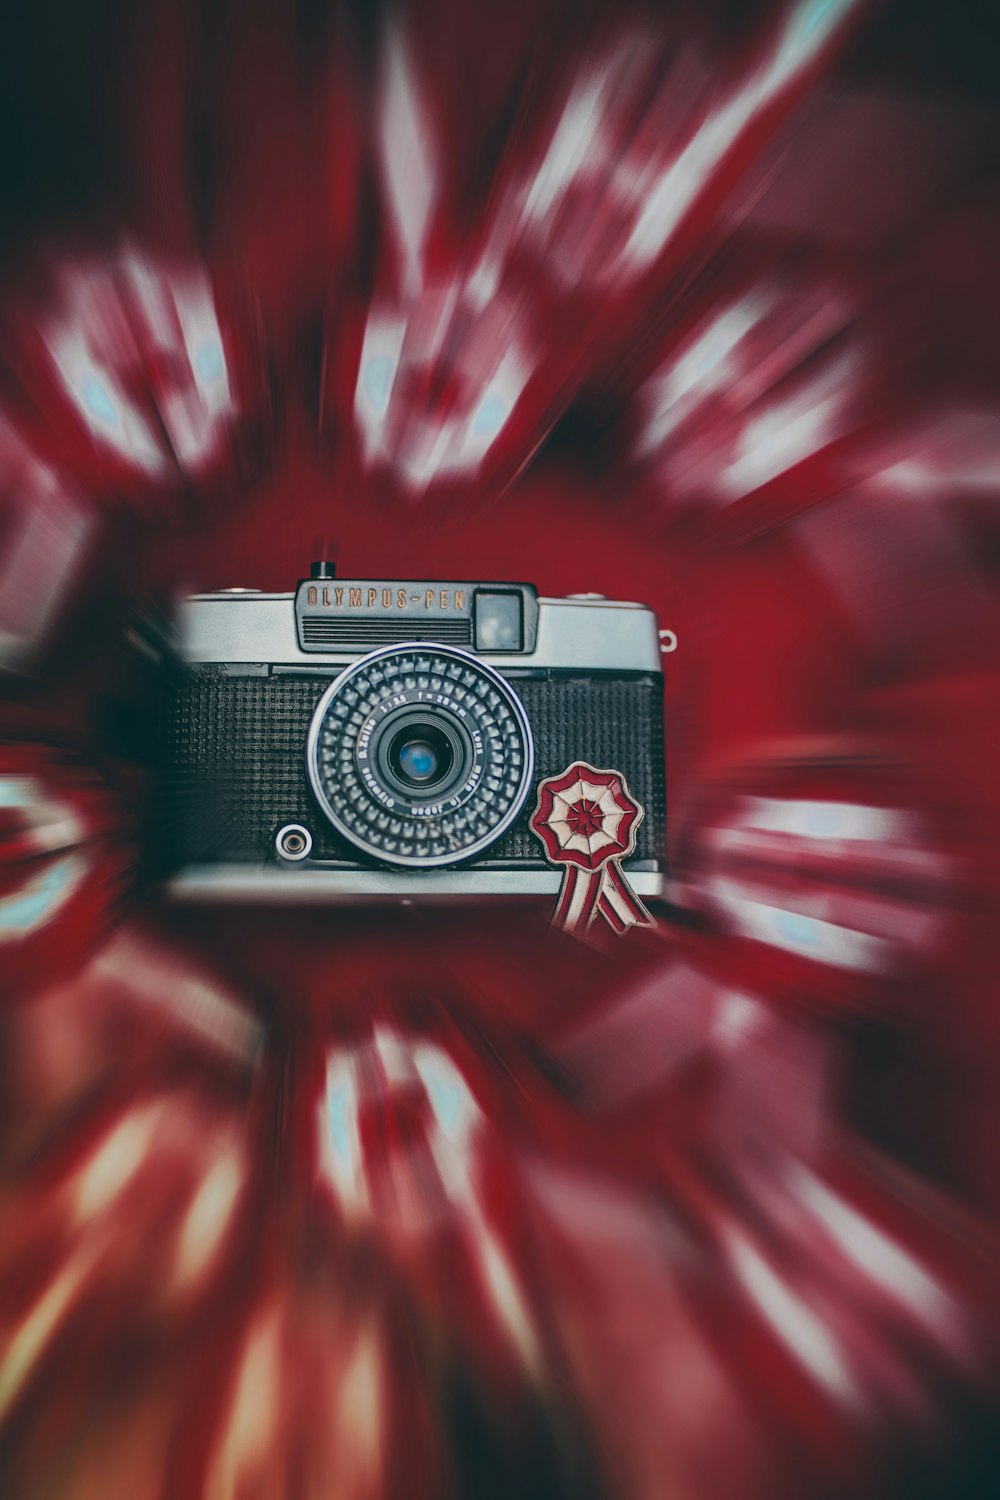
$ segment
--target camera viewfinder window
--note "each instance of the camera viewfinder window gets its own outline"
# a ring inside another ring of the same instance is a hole
[[[478,591],[475,602],[476,648],[481,651],[520,651],[523,645],[522,622],[522,602],[519,593]]]

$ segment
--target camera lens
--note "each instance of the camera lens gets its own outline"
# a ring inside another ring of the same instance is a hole
[[[389,754],[393,768],[402,780],[424,788],[440,779],[450,768],[452,760],[451,747],[446,736],[432,726],[427,726],[421,734],[413,735],[408,731],[403,731],[394,738]]]
[[[518,697],[502,676],[468,652],[448,647],[407,644],[377,650],[348,668],[323,695],[315,711],[309,735],[307,757],[311,785],[322,810],[342,836],[372,858],[394,866],[431,867],[456,863],[483,851],[502,834],[523,808],[533,777],[533,748],[529,725]]]

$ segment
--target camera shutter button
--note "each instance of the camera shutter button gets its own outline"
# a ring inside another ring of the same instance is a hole
[[[603,600],[608,597],[602,593],[592,592],[569,593],[565,598],[577,601],[590,601]]]

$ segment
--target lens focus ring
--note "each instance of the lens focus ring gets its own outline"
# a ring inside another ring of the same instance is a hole
[[[324,812],[340,833],[363,852],[385,863],[413,867],[441,866],[470,858],[493,843],[521,811],[533,779],[533,744],[523,707],[507,681],[470,653],[450,648],[408,643],[378,650],[349,667],[324,694],[315,711],[308,741],[308,770],[313,790]]]

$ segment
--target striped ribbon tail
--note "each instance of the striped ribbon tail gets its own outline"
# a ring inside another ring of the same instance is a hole
[[[599,913],[619,936],[635,925],[654,926],[654,920],[630,886],[617,860],[611,858],[596,871],[585,871],[574,865],[566,865],[562,886],[552,921],[553,925],[572,934],[581,934]]]

